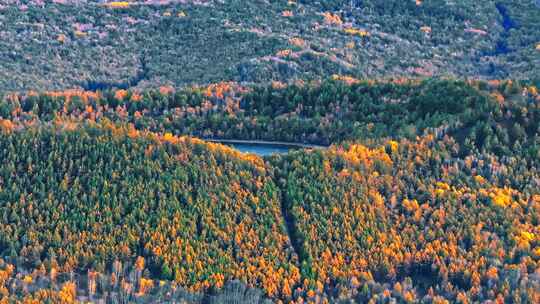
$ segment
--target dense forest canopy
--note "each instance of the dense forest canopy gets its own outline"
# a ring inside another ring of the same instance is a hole
[[[298,303],[540,303],[540,0],[485,0],[283,0],[261,1],[231,0],[140,0],[118,1],[72,0],[0,0],[0,299],[2,303]],[[263,157],[241,152],[211,140],[290,142],[306,148]]]
[[[0,0],[0,303],[262,303],[434,303],[540,303],[540,0],[268,0],[122,0]],[[267,156],[244,153],[215,141],[290,143],[301,148]]]
[[[0,0],[0,24],[2,31],[0,42],[0,91],[85,89],[90,90],[133,87],[148,88],[169,84],[179,87],[223,81],[233,81],[257,83],[275,80],[286,82],[302,79],[320,79],[335,73],[373,78],[450,76],[464,78],[499,79],[539,79],[540,51],[540,6],[536,0],[462,0],[458,1],[430,0],[423,1],[403,0],[276,1],[212,0],[123,1],[107,5],[108,1],[78,0]]]
[[[4,163],[0,171],[0,255],[0,293],[7,299],[66,302],[85,299],[119,301],[151,301],[182,300],[192,303],[217,303],[231,297],[258,303],[263,301],[302,302],[386,302],[465,303],[489,300],[514,303],[536,303],[540,298],[540,209],[540,96],[535,82],[511,81],[402,80],[371,81],[336,75],[323,81],[247,86],[229,82],[180,89],[81,91],[5,94],[0,103],[0,156]],[[199,139],[208,137],[292,141],[330,145],[328,149],[309,149],[263,158]]]

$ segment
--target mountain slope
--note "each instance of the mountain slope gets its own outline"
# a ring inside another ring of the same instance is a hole
[[[347,301],[464,302],[493,300],[537,303],[539,298],[540,229],[539,222],[540,195],[539,156],[540,113],[538,89],[530,83],[515,81],[362,81],[340,76],[321,82],[245,87],[226,83],[175,91],[166,87],[150,91],[121,90],[98,92],[72,91],[7,95],[0,103],[0,159],[4,160],[0,172],[0,295],[14,299],[104,299],[146,302],[164,300],[209,303],[232,299],[248,303],[264,301],[326,302]],[[333,143],[328,149],[300,150],[263,159],[216,144],[176,134],[225,135],[241,139],[308,140]]]
[[[540,8],[535,1],[398,1],[367,0],[363,1],[229,1],[134,1],[120,8],[91,1],[61,1],[45,5],[40,1],[6,1],[0,7],[0,24],[4,25],[0,42],[0,91],[65,89],[70,88],[102,89],[114,87],[151,87],[168,84],[179,86],[229,80],[252,82],[274,80],[286,81],[294,79],[319,78],[336,73],[364,77],[403,77],[447,76],[481,78],[539,78],[540,52],[536,47],[540,40]]]
[[[0,175],[2,186],[0,190],[0,253],[17,265],[17,269],[42,269],[63,273],[91,270],[106,273],[121,271],[122,263],[134,269],[137,278],[171,280],[192,293],[222,288],[226,282],[236,279],[264,290],[268,296],[280,296],[283,282],[296,285],[300,277],[295,266],[296,257],[288,240],[279,202],[279,191],[265,172],[264,162],[254,156],[246,156],[226,147],[168,135],[161,137],[111,125],[81,125],[60,122],[56,127],[41,127],[3,133],[0,142],[0,157],[4,162]],[[112,289],[118,285],[111,280]]]

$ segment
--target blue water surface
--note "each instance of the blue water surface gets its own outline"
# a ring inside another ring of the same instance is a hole
[[[284,154],[290,151],[293,147],[269,145],[253,144],[227,144],[243,153],[250,153],[255,154],[261,156],[268,156],[274,154]]]

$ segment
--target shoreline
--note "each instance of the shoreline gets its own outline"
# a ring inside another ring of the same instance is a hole
[[[311,144],[307,144],[295,142],[274,141],[254,140],[243,140],[227,139],[205,138],[200,139],[209,142],[219,143],[226,144],[234,144],[257,145],[265,146],[286,147],[294,148],[315,149],[326,149],[330,146],[326,146]]]

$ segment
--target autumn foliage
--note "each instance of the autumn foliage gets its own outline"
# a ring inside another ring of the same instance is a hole
[[[148,300],[177,300],[176,295],[220,291],[233,282],[260,289],[266,298],[287,302],[334,302],[338,300],[425,302],[538,302],[538,273],[540,257],[538,142],[540,115],[537,85],[513,81],[393,80],[373,81],[337,74],[324,82],[273,83],[266,86],[244,86],[231,82],[179,89],[164,87],[153,90],[78,91],[8,94],[0,103],[0,158],[4,161],[0,174],[0,251],[5,260],[0,261],[0,295],[15,300],[69,302],[110,292]],[[265,158],[199,139],[207,137],[293,141],[333,145],[326,149],[303,150]]]

